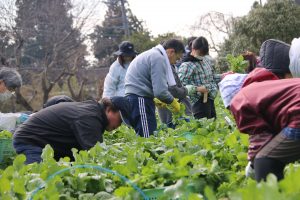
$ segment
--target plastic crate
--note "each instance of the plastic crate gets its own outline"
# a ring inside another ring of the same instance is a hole
[[[164,196],[164,190],[167,188],[163,187],[162,188],[148,189],[143,190],[144,194],[148,197],[149,200],[158,200],[162,198],[162,197],[165,197],[166,198],[163,198],[163,199],[172,200],[183,200],[180,198],[175,198],[177,199],[171,198],[167,198],[166,197],[167,196]],[[188,185],[186,193],[188,195],[190,193],[194,191],[194,187],[192,185]]]
[[[0,164],[2,164],[2,163],[5,159],[14,155],[15,153],[12,143],[12,139],[0,139]]]
[[[164,189],[166,188],[159,188],[155,189],[147,189],[143,190],[144,194],[148,197],[149,200],[157,200],[161,197],[162,197],[164,193]]]

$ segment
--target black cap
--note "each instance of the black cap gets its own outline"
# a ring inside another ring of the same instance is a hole
[[[113,53],[116,55],[121,56],[119,55],[126,56],[130,56],[134,57],[138,54],[134,49],[134,45],[131,43],[127,41],[123,41],[119,46],[119,50]]]
[[[75,101],[71,98],[65,95],[56,95],[58,96],[54,96],[47,100],[47,102],[43,105],[43,109],[44,108],[60,103],[63,102],[73,102]]]
[[[110,98],[112,103],[120,112],[121,117],[123,122],[127,125],[132,126],[131,113],[131,107],[129,102],[127,98],[126,97],[116,96],[115,96]]]

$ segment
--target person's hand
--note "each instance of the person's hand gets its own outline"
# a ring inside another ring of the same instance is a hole
[[[180,110],[180,102],[179,104],[178,99],[174,98],[173,102],[170,104],[174,112],[179,112]]]
[[[222,74],[221,75],[221,80],[226,76],[230,74],[234,74],[236,72],[231,71],[227,71],[229,72],[226,72]]]
[[[188,91],[188,95],[192,95],[192,94],[196,93],[196,89],[197,87],[193,85],[188,85],[184,86],[186,87]]]
[[[254,179],[255,179],[255,172],[252,162],[248,162],[248,163],[245,169],[245,173],[246,177],[248,177]]]
[[[156,98],[153,99],[153,100],[155,104],[158,108],[165,108],[167,104],[163,102]]]
[[[204,86],[200,86],[196,88],[196,91],[202,93],[208,93],[208,91]]]

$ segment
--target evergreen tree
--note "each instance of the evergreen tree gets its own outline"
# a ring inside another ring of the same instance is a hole
[[[111,55],[118,48],[118,44],[125,38],[125,31],[124,22],[122,18],[122,4],[121,0],[109,0],[106,2],[107,8],[107,12],[106,10],[105,18],[101,26],[96,26],[95,30],[90,36],[93,43],[93,48],[95,57],[101,60],[106,57]],[[124,0],[125,4],[125,13],[128,25],[129,33],[134,34],[138,32],[143,32],[144,30],[141,20],[140,22],[134,14],[130,10],[128,2]]]

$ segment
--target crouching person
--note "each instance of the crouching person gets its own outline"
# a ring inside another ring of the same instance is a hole
[[[51,106],[41,110],[31,117],[18,128],[15,133],[13,139],[13,144],[15,149],[18,154],[25,154],[26,158],[26,164],[28,164],[41,161],[41,157],[42,149],[49,143],[54,150],[54,157],[58,160],[59,158],[67,156],[73,158],[71,150],[73,148],[80,150],[87,150],[94,146],[98,142],[103,142],[103,134],[105,130],[110,131],[119,127],[122,121],[129,125],[131,124],[130,115],[130,108],[129,103],[125,97],[113,97],[111,98],[104,98],[99,102],[93,101],[93,100],[82,102],[68,102]]]
[[[272,172],[279,180],[283,179],[283,173],[285,165],[289,163],[294,162],[300,159],[300,84],[300,79],[279,79],[274,73],[262,68],[257,68],[248,75],[236,74],[226,76],[219,84],[221,94],[225,107],[230,109],[235,119],[238,129],[243,133],[249,134],[249,139],[248,158],[255,172],[255,179],[258,181],[265,180],[267,175]]]

